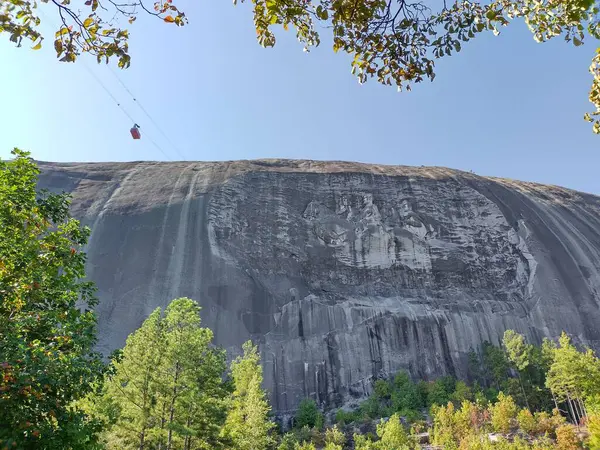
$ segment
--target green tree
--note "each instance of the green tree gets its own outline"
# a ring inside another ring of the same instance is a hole
[[[0,447],[26,449],[93,448],[98,423],[90,419],[74,402],[88,394],[96,380],[102,376],[102,365],[98,355],[92,351],[95,342],[96,318],[92,310],[95,303],[93,284],[84,280],[86,255],[81,251],[89,236],[89,229],[81,227],[78,221],[69,217],[69,196],[35,191],[39,169],[26,152],[14,149],[14,160],[0,161],[0,299],[0,440]]]
[[[355,450],[377,450],[378,448],[376,444],[368,436],[357,434],[353,435],[354,446]]]
[[[108,447],[118,449],[138,449],[153,448],[194,450],[221,447],[220,431],[225,421],[227,388],[222,379],[226,367],[224,352],[212,347],[212,332],[206,328],[201,328],[198,303],[186,298],[173,300],[162,315],[159,307],[146,319],[140,328],[130,335],[119,359],[115,361],[112,373],[106,378],[102,401],[113,403],[116,412],[106,436]]]
[[[259,353],[257,347],[253,345],[251,341],[247,341],[243,346],[243,356],[236,358],[231,365],[231,370],[234,386],[231,407],[228,414],[224,430],[225,434],[230,437],[236,450],[264,450],[272,443],[271,433],[275,425],[269,418],[270,407],[261,386],[263,379]]]
[[[518,410],[517,406],[511,396],[507,396],[500,392],[498,396],[498,401],[490,407],[491,419],[491,423],[495,431],[500,433],[507,434],[510,432],[513,427],[515,419],[516,419]]]
[[[324,450],[342,450],[346,440],[344,434],[335,426],[332,428],[328,428],[325,433],[325,442],[326,444]]]
[[[559,339],[559,345],[553,349],[553,359],[547,375],[546,385],[560,401],[566,401],[571,415],[575,422],[579,422],[586,414],[584,400],[600,393],[600,362],[592,350],[588,349],[584,352],[579,352],[575,347],[566,333],[562,333]]]
[[[483,360],[484,371],[488,374],[488,383],[499,390],[502,388],[503,383],[508,377],[509,364],[505,353],[502,348],[496,346],[488,342],[484,342],[482,346]]]
[[[387,400],[391,397],[392,387],[388,381],[379,379],[380,380],[376,380],[373,386],[373,391],[376,398],[380,400]]]
[[[509,361],[513,366],[517,374],[518,380],[519,397],[522,397],[525,405],[531,410],[550,410],[552,406],[552,400],[551,393],[545,385],[546,374],[550,365],[546,358],[544,347],[549,344],[544,343],[541,348],[527,343],[523,335],[517,333],[512,330],[507,330],[504,335],[503,340],[503,344]]]
[[[556,429],[557,450],[576,450],[581,448],[581,443],[576,434],[575,428],[572,425],[566,424],[561,426]]]
[[[377,435],[379,439],[376,444],[378,449],[383,450],[409,450],[410,446],[410,439],[408,434],[401,422],[399,414],[393,414],[387,421],[379,423],[377,426]]]
[[[521,430],[527,434],[532,435],[536,433],[538,428],[536,420],[532,413],[527,409],[523,409],[518,412],[517,417],[517,421]]]
[[[316,427],[322,426],[323,422],[323,418],[321,413],[318,408],[316,403],[313,399],[305,398],[300,402],[295,418],[295,427],[300,428],[307,426],[311,428]]]
[[[455,408],[453,402],[448,402],[446,406],[438,405],[433,405],[431,409],[431,414],[433,418],[433,425],[432,440],[433,444],[450,450],[458,448],[459,440],[457,436],[455,424]]]
[[[430,385],[427,400],[428,405],[444,405],[448,403],[451,399],[452,394],[455,389],[455,380],[451,377],[445,377],[437,380]]]
[[[451,395],[451,400],[458,404],[462,404],[464,400],[465,401],[472,401],[474,397],[472,390],[464,381],[457,381],[454,392]]]
[[[109,448],[136,448],[143,449],[150,439],[150,431],[156,424],[158,420],[156,416],[156,401],[159,394],[161,379],[159,372],[166,346],[160,309],[156,309],[143,323],[141,327],[128,337],[122,353],[114,362],[114,367],[106,381],[100,398],[92,398],[92,402],[96,404],[102,403],[114,405],[114,417],[105,417],[105,421],[111,426],[105,437]]]
[[[296,443],[294,449],[297,450],[316,450],[316,448],[314,444],[310,442],[305,442],[301,443]]]

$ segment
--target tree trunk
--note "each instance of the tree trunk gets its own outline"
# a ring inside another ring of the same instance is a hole
[[[175,409],[175,403],[177,395],[177,384],[179,376],[179,371],[180,369],[179,362],[176,362],[175,367],[175,372],[173,390],[173,395],[171,400],[169,421],[169,425],[167,444],[167,450],[171,450],[172,446],[172,424],[174,419]]]
[[[163,443],[162,438],[163,440],[162,429],[163,431],[166,423],[165,411],[166,413],[166,400],[163,404],[163,406],[161,414],[161,426],[160,424],[161,434],[160,439],[158,443],[158,450],[162,450],[163,448]]]
[[[584,403],[581,399],[581,396],[577,392],[576,401],[579,409],[580,415],[581,417],[586,419],[587,421],[587,412],[585,408]]]
[[[523,394],[527,409],[530,411],[528,412],[532,412],[530,407],[526,392],[525,391],[522,381],[521,375],[519,371],[517,369],[517,377],[519,381],[520,386]]]
[[[188,434],[186,434],[184,442],[184,450],[190,450],[191,440],[191,436]],[[188,410],[188,415],[189,413],[186,423],[186,427],[188,428],[187,432],[189,433],[189,429],[191,422],[191,414]]]
[[[553,391],[551,390],[550,389],[555,406],[556,409],[560,411],[560,409],[557,402],[556,398]]]
[[[573,403],[571,398],[567,393],[567,399],[568,403],[571,413],[573,419],[579,430],[579,421],[573,407]]]
[[[144,450],[145,440],[145,428],[143,428],[141,433],[140,436],[140,441],[139,450]]]

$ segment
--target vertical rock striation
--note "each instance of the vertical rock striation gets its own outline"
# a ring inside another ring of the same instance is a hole
[[[554,337],[564,330],[597,349],[600,345],[600,198],[558,187],[483,177],[444,168],[421,168],[333,162],[268,160],[218,163],[41,163],[40,188],[73,192],[73,214],[93,229],[88,248],[88,274],[98,287],[99,347],[104,353],[123,345],[127,337],[153,309],[183,295],[200,301],[204,323],[214,330],[216,342],[235,354],[243,341],[252,338],[261,345],[266,385],[276,411],[283,414],[294,409],[302,397],[309,396],[330,407],[370,392],[372,379],[406,369],[415,376],[429,378],[445,374],[466,375],[468,351],[485,340],[497,343],[505,329],[512,328],[538,341],[545,336]]]

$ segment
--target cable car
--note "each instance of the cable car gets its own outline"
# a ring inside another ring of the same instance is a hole
[[[130,132],[134,140],[140,139],[141,138],[141,134],[139,128],[140,128],[139,125],[135,124],[134,125],[130,130]]]

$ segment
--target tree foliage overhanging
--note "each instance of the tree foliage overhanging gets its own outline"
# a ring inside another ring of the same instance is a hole
[[[577,46],[583,45],[585,39],[600,40],[600,6],[596,0],[493,0],[485,3],[471,0],[440,1],[434,4],[420,0],[252,0],[254,23],[259,44],[271,48],[276,42],[274,28],[279,25],[285,30],[293,28],[306,51],[322,42],[318,29],[324,29],[330,33],[334,51],[343,51],[352,56],[352,72],[362,84],[372,77],[383,84],[409,90],[412,84],[435,79],[435,60],[459,52],[464,44],[484,31],[499,34],[499,30],[515,19],[524,19],[535,40],[541,42],[560,36]],[[121,68],[129,67],[128,30],[116,25],[115,17],[125,17],[132,23],[140,12],[150,14],[166,22],[181,26],[187,23],[186,15],[170,0],[158,0],[152,7],[141,0],[87,0],[81,5],[72,5],[70,0],[38,0],[54,7],[61,23],[54,37],[54,46],[61,61],[73,62],[81,52],[92,53],[100,61],[116,57]],[[23,39],[30,40],[34,49],[40,49],[43,37],[37,29],[40,22],[36,0],[0,0],[0,30],[10,34],[10,40],[20,45]],[[592,78],[589,100],[595,109],[583,117],[592,124],[593,131],[600,134],[600,46],[596,51],[589,68]]]

